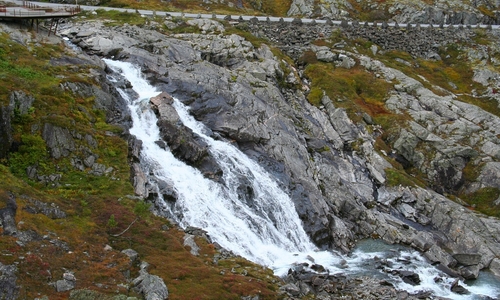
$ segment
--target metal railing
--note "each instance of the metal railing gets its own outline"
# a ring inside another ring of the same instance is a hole
[[[60,6],[50,6],[43,7],[32,3],[27,1],[23,1],[22,7],[14,7],[0,6],[0,16],[9,17],[20,17],[18,18],[27,17],[63,17],[72,16],[77,14],[81,12],[81,7],[72,5]]]

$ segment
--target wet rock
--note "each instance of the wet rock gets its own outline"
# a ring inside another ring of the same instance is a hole
[[[392,273],[399,276],[404,282],[416,286],[414,285],[419,285],[421,281],[419,275],[416,273],[411,271],[399,270],[392,270],[391,273]]]
[[[149,191],[147,187],[148,181],[147,177],[139,163],[132,163],[131,166],[131,180],[134,188],[135,194],[143,198],[148,198],[149,194]]]
[[[460,273],[461,276],[466,279],[477,279],[477,278],[479,275],[479,271],[481,270],[482,266],[480,265],[472,265],[470,266],[462,267],[458,269]]]
[[[182,124],[176,111],[172,106],[173,98],[168,94],[164,92],[157,96],[150,99],[153,109],[158,116],[158,125],[160,128],[160,133],[163,140],[167,142],[172,153],[182,160],[191,165],[199,167],[207,176],[221,174],[223,174],[214,158],[209,155],[207,145],[205,141],[190,129]]]
[[[459,279],[455,280],[451,286],[451,291],[457,294],[463,295],[470,294],[470,293],[467,289],[460,285],[458,280]]]

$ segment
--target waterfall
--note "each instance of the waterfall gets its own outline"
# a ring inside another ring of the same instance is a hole
[[[274,269],[277,274],[284,274],[292,264],[312,259],[322,261],[332,266],[340,259],[332,253],[317,250],[305,232],[291,199],[279,188],[277,184],[265,170],[230,143],[216,140],[206,135],[208,129],[190,115],[187,107],[176,99],[174,105],[184,125],[190,128],[208,144],[210,153],[217,161],[223,172],[222,184],[206,178],[197,170],[176,159],[170,152],[159,147],[155,142],[161,139],[156,123],[157,119],[151,109],[146,109],[143,103],[160,93],[141,78],[140,71],[127,63],[117,61],[105,60],[109,66],[124,73],[138,95],[138,99],[130,99],[125,93],[121,94],[128,100],[133,122],[130,132],[143,142],[141,158],[150,168],[149,172],[159,179],[169,183],[175,188],[177,199],[173,204],[165,204],[165,208],[170,211],[170,216],[183,227],[190,226],[200,227],[207,231],[211,238],[225,248],[250,260]],[[251,199],[247,199],[237,192],[242,182],[251,195]]]
[[[347,257],[331,251],[320,251],[314,246],[305,232],[291,200],[279,187],[276,182],[265,170],[235,147],[225,141],[215,140],[207,133],[211,131],[191,116],[188,108],[174,98],[174,107],[177,111],[182,122],[205,141],[209,148],[210,153],[217,161],[223,172],[223,178],[218,182],[205,178],[200,171],[180,161],[167,149],[161,148],[156,142],[161,140],[156,116],[149,106],[149,99],[161,93],[143,79],[139,70],[129,63],[104,59],[105,63],[116,72],[123,74],[132,85],[137,97],[133,98],[121,91],[122,96],[128,101],[133,123],[130,133],[142,141],[141,162],[147,169],[150,174],[174,187],[177,197],[175,202],[163,202],[163,206],[181,227],[194,226],[206,230],[211,238],[225,248],[252,261],[272,268],[277,276],[285,275],[292,264],[305,262],[321,264],[331,273],[342,273],[358,275],[376,276],[394,282],[397,288],[414,292],[420,290],[431,290],[434,295],[456,299],[476,299],[476,295],[497,296],[500,292],[495,286],[498,282],[488,283],[479,283],[474,287],[461,283],[473,293],[470,295],[460,295],[452,293],[449,288],[452,280],[431,265],[416,251],[409,249],[399,250],[396,255],[391,246],[375,251],[364,249],[357,250]],[[376,257],[389,260],[397,268],[412,270],[424,278],[422,286],[410,286],[401,280],[374,267],[367,262],[374,261]],[[241,185],[248,190],[249,197],[242,197],[238,190]],[[439,277],[443,280],[434,280]]]

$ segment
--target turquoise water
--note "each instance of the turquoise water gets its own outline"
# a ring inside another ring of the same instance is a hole
[[[346,257],[347,264],[346,273],[356,275],[374,276],[393,283],[396,288],[412,293],[416,293],[420,291],[431,291],[433,295],[453,299],[482,299],[486,296],[496,299],[500,299],[500,278],[487,271],[482,271],[476,280],[461,281],[458,283],[469,291],[470,295],[461,295],[451,292],[450,288],[455,280],[437,269],[433,266],[417,251],[411,248],[400,245],[391,245],[379,240],[368,239],[359,242],[351,254]],[[418,274],[421,281],[418,285],[414,286],[403,282],[402,279],[387,272],[389,270],[400,270],[411,271]]]

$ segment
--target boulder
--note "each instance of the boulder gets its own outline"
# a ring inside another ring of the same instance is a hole
[[[405,270],[393,270],[390,272],[400,277],[404,282],[414,286],[420,284],[421,280],[418,274],[414,272]]]
[[[158,276],[149,274],[145,268],[141,268],[139,276],[133,280],[132,284],[137,292],[138,293],[143,295],[144,299],[149,300],[163,300],[168,299],[168,289],[163,280]]]
[[[456,253],[458,254],[454,254],[453,257],[460,265],[465,266],[470,266],[479,264],[481,261],[482,256],[479,254],[474,254]]]
[[[128,256],[131,262],[131,263],[135,263],[139,257],[139,255],[135,250],[131,249],[125,249],[121,251],[121,252],[127,256]]]
[[[63,274],[63,279],[61,280],[56,281],[55,286],[57,292],[65,292],[74,289],[76,285],[76,280],[75,276],[71,273],[67,272]]]

